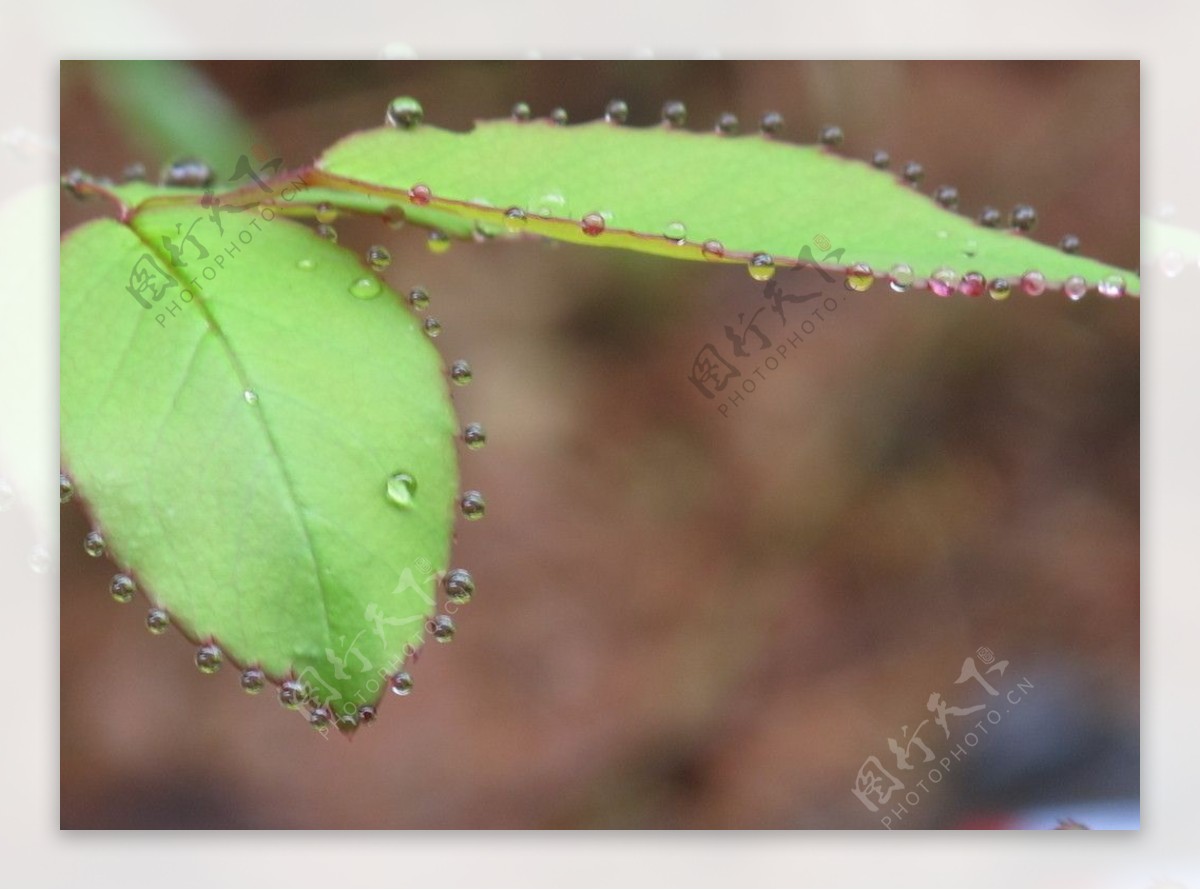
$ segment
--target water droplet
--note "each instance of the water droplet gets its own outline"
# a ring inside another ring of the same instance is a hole
[[[464,386],[470,383],[473,377],[473,373],[469,364],[466,360],[460,359],[454,361],[450,369],[450,376],[453,382],[459,386]]]
[[[977,297],[982,296],[986,288],[986,279],[980,272],[968,272],[963,275],[959,288],[960,292],[964,295],[970,297]]]
[[[264,673],[261,669],[254,667],[250,667],[243,671],[240,678],[240,684],[242,689],[248,694],[255,695],[262,691],[266,682],[266,678]]]
[[[1011,292],[1011,285],[1008,279],[1004,278],[994,278],[988,285],[988,291],[991,298],[998,301],[1007,299]]]
[[[960,278],[958,273],[946,267],[940,267],[931,276],[928,283],[931,291],[940,297],[949,297],[954,293],[958,285]]]
[[[877,150],[872,157],[872,165],[878,169],[887,169],[890,165],[891,160],[890,155],[886,150]]]
[[[403,129],[411,129],[419,125],[423,120],[423,108],[416,99],[409,97],[399,97],[392,100],[386,111],[385,122],[391,126]]]
[[[472,520],[476,520],[480,519],[484,516],[486,506],[485,501],[481,493],[475,490],[471,490],[464,493],[460,500],[460,510],[465,519]]]
[[[595,237],[603,233],[605,226],[605,220],[601,214],[593,212],[584,216],[581,224],[583,232],[587,235]]]
[[[209,643],[198,648],[195,657],[195,664],[200,671],[205,674],[215,674],[221,666],[223,657],[220,649],[214,644]]]
[[[1059,249],[1064,252],[1070,254],[1077,254],[1080,249],[1081,245],[1080,239],[1075,235],[1071,234],[1067,234],[1060,240]]]
[[[370,299],[378,296],[382,291],[381,285],[378,279],[373,276],[365,276],[357,279],[352,282],[349,287],[350,294],[360,299]]]
[[[170,623],[170,619],[168,613],[164,610],[160,608],[153,608],[148,611],[145,621],[146,626],[150,633],[156,635],[160,635],[164,633],[169,629]]]
[[[322,705],[312,710],[308,716],[308,723],[315,729],[319,730],[327,728],[333,720],[333,715],[329,708]]]
[[[390,266],[392,259],[390,253],[384,246],[376,245],[369,248],[366,253],[366,259],[371,268],[377,271],[382,271],[386,269]]]
[[[954,210],[958,208],[959,198],[958,190],[952,186],[943,185],[938,187],[933,194],[933,199],[941,206],[947,209]]]
[[[722,243],[716,240],[706,240],[702,246],[702,254],[705,259],[712,260],[719,260],[725,257],[725,249]]]
[[[297,261],[297,268],[303,271],[311,271],[315,268],[316,264],[314,260],[310,258],[303,258]]]
[[[844,140],[844,134],[841,128],[835,125],[828,125],[820,129],[818,136],[818,140],[820,144],[829,147],[835,147],[841,145]]]
[[[1011,228],[1026,233],[1033,231],[1037,224],[1038,218],[1036,210],[1030,205],[1021,204],[1016,206],[1013,210],[1010,219]]]
[[[1071,276],[1063,283],[1063,292],[1073,301],[1079,301],[1085,296],[1087,289],[1087,282],[1082,276]]]
[[[1044,292],[1046,285],[1046,280],[1044,275],[1040,272],[1031,270],[1026,272],[1022,277],[1021,282],[1021,289],[1028,295],[1034,297],[1039,296]]]
[[[348,713],[342,715],[337,718],[337,727],[340,732],[348,735],[357,729],[358,723],[357,713]]]
[[[664,124],[670,127],[681,127],[685,125],[687,116],[686,107],[682,101],[672,100],[665,103],[662,108],[661,119]]]
[[[443,254],[449,250],[451,246],[451,242],[448,236],[444,233],[436,230],[431,230],[427,236],[426,245],[429,251],[435,254]]]
[[[381,218],[385,224],[394,229],[402,228],[406,221],[406,214],[404,210],[401,206],[393,204],[385,208]]]
[[[1098,290],[1101,295],[1110,298],[1118,298],[1124,295],[1126,291],[1126,284],[1124,279],[1121,275],[1112,274],[1102,279],[1098,284]]]
[[[1001,226],[1003,218],[1001,212],[997,208],[990,206],[986,206],[979,212],[978,221],[982,226],[990,228],[997,228]]]
[[[901,263],[893,266],[889,272],[889,285],[894,292],[905,292],[912,286],[914,279],[914,274],[912,269],[909,265]]]
[[[286,708],[292,710],[298,709],[308,698],[308,693],[303,683],[294,679],[290,679],[283,682],[279,689],[278,695],[281,705]]]
[[[1164,274],[1169,278],[1176,278],[1182,273],[1186,263],[1182,254],[1176,250],[1169,250],[1164,253],[1160,259],[1160,266]]]
[[[865,292],[871,287],[875,280],[873,272],[868,264],[858,263],[847,268],[845,282],[846,288],[859,292]]]
[[[528,122],[531,118],[531,110],[529,105],[524,102],[517,102],[512,106],[511,115],[514,121],[521,122]]]
[[[413,681],[411,676],[406,672],[401,671],[395,674],[391,679],[390,688],[394,695],[401,696],[408,696],[413,691]]]
[[[553,124],[559,126],[565,126],[569,120],[567,111],[561,107],[555,107],[550,114],[550,119]]]
[[[257,404],[259,397],[255,391],[247,389],[243,394],[243,398],[247,403],[252,405]]]
[[[627,103],[619,99],[613,99],[606,106],[604,115],[607,122],[615,124],[622,124],[626,122],[629,110]]]
[[[924,176],[924,168],[919,162],[911,161],[906,164],[902,170],[902,176],[907,183],[914,186],[918,185],[922,180]]]
[[[773,259],[770,255],[763,253],[755,253],[748,264],[748,270],[751,277],[757,281],[766,281],[771,279],[775,273],[775,265]]]
[[[369,705],[362,705],[357,712],[357,716],[359,724],[364,725],[369,725],[375,722],[377,718],[376,709]]]
[[[82,187],[90,181],[88,175],[78,168],[73,168],[61,177],[61,185],[77,200],[85,200],[88,196],[84,192]]]
[[[60,473],[60,503],[66,503],[72,499],[74,492],[74,486],[70,479],[64,474]]]
[[[465,603],[470,601],[475,591],[475,586],[471,575],[466,569],[454,569],[447,573],[443,580],[443,584],[448,600],[457,603]]]
[[[411,203],[418,206],[425,206],[429,204],[432,199],[432,193],[429,187],[423,184],[416,184],[411,187],[408,192]]]
[[[106,546],[102,535],[96,531],[89,531],[85,537],[84,542],[84,550],[91,557],[98,558],[104,555]]]
[[[136,591],[136,585],[132,578],[125,574],[117,574],[111,580],[109,589],[112,597],[116,602],[123,603],[127,603],[131,601]]]
[[[337,243],[338,239],[338,235],[336,230],[333,226],[326,224],[320,224],[314,229],[317,236],[332,243]]]
[[[973,239],[969,239],[964,245],[963,251],[965,256],[969,258],[974,257],[978,251],[978,242]]]
[[[429,306],[430,300],[429,295],[426,290],[420,287],[416,287],[411,290],[408,296],[408,301],[411,307],[417,311],[423,311]]]
[[[453,640],[456,629],[453,620],[447,615],[442,614],[435,617],[431,623],[431,632],[435,640],[441,643],[447,643]]]
[[[125,183],[146,181],[147,177],[147,169],[144,163],[139,162],[135,162],[126,166],[123,170],[121,176],[121,181]]]
[[[330,204],[326,202],[321,202],[316,206],[314,215],[318,223],[332,223],[338,218],[338,211]]]
[[[163,171],[161,178],[161,184],[165,186],[180,187],[199,189],[205,188],[213,184],[215,177],[214,172],[210,166],[202,160],[195,158],[183,158],[169,164]]]
[[[425,319],[423,325],[426,334],[433,339],[439,336],[442,330],[442,326],[439,320],[435,317],[430,316]]]
[[[784,124],[783,114],[774,111],[765,113],[760,120],[759,125],[760,132],[768,136],[777,136],[782,132]]]
[[[463,430],[463,440],[467,447],[472,450],[480,450],[486,443],[486,434],[482,425],[478,423],[470,423]]]
[[[539,216],[548,217],[568,218],[570,214],[565,197],[560,192],[552,191],[541,195],[531,203],[533,211]],[[612,215],[602,212],[598,214],[606,221]]]
[[[417,489],[417,481],[412,475],[404,472],[398,472],[389,477],[386,487],[387,495],[391,501],[399,506],[407,508],[413,505]]]
[[[505,227],[510,232],[518,232],[526,224],[527,220],[525,212],[519,208],[515,207],[511,207],[505,213]]]
[[[739,123],[738,118],[732,113],[726,112],[719,115],[715,123],[715,131],[722,135],[733,135],[738,131]]]
[[[686,241],[686,226],[681,222],[676,221],[668,224],[665,228],[663,234],[665,239],[677,245],[683,245]]]

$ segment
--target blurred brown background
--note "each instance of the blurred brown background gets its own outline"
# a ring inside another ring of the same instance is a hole
[[[988,646],[1035,689],[898,825],[905,828],[999,825],[1015,810],[1047,804],[1070,816],[1090,801],[1135,801],[1138,783],[1139,495],[1139,304],[1016,295],[1005,303],[873,290],[848,301],[726,418],[686,379],[698,350],[710,341],[729,357],[724,328],[763,305],[761,288],[741,270],[544,243],[458,243],[443,257],[425,251],[423,232],[341,220],[340,242],[357,249],[383,242],[397,257],[386,277],[399,289],[425,284],[445,325],[442,355],[471,359],[477,379],[455,395],[461,418],[486,424],[489,447],[463,456],[464,483],[488,495],[488,518],[460,529],[455,560],[475,572],[480,592],[459,616],[456,642],[423,653],[410,698],[385,701],[379,721],[349,741],[316,735],[269,697],[242,696],[233,670],[200,676],[184,639],[147,635],[140,608],[115,606],[105,591],[112,567],[82,554],[86,520],[71,504],[62,525],[61,825],[78,828],[880,828],[849,789],[870,754],[895,772],[886,741],[930,716],[924,703],[935,690],[954,703],[962,660]],[[630,125],[653,124],[664,99],[683,99],[695,129],[732,109],[748,130],[767,109],[784,113],[787,138],[809,142],[830,121],[846,129],[845,154],[868,158],[877,147],[926,165],[926,186],[957,185],[965,213],[1030,200],[1040,212],[1039,240],[1079,234],[1085,253],[1133,269],[1138,261],[1138,63],[456,62],[206,62],[181,70],[224,100],[224,115],[295,167],[350,130],[377,125],[393,95],[418,96],[431,123],[460,130],[527,100],[538,116],[561,104],[576,122],[598,116],[613,96],[630,102]],[[187,147],[137,118],[196,112],[155,69],[68,62],[62,67],[62,165],[110,175],[139,159],[153,169]],[[106,209],[63,199],[64,229]],[[941,757],[948,745],[931,722],[921,734]],[[769,311],[758,318],[771,338],[784,332]],[[785,289],[809,290],[794,272]]]

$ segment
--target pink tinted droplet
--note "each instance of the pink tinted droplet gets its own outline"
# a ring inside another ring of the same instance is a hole
[[[943,267],[935,271],[928,281],[928,287],[934,294],[940,297],[950,297],[955,291],[959,282],[959,276],[953,270]]]
[[[725,255],[725,249],[722,243],[716,240],[706,240],[702,246],[702,254],[706,259],[713,260],[721,260]]]
[[[1021,288],[1027,295],[1035,297],[1040,295],[1044,292],[1046,285],[1046,280],[1044,275],[1040,272],[1031,270],[1023,275],[1021,281]]]
[[[581,225],[584,234],[595,237],[601,235],[605,228],[605,221],[602,215],[598,213],[589,213],[583,217]]]
[[[419,206],[424,206],[429,204],[432,197],[432,193],[428,186],[422,184],[418,184],[411,187],[409,191],[409,196],[412,203]]]
[[[981,273],[975,272],[969,272],[964,275],[959,288],[962,294],[969,297],[978,297],[982,296],[985,290],[986,284],[985,278]]]

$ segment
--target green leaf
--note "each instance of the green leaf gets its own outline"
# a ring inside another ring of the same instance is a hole
[[[267,209],[222,214],[225,232],[189,206],[145,210],[128,226],[109,220],[93,221],[68,235],[62,246],[61,429],[64,462],[116,562],[195,642],[214,640],[236,665],[258,665],[274,680],[297,675],[341,714],[378,700],[382,678],[420,644],[434,607],[437,576],[446,570],[457,495],[456,427],[441,359],[407,306],[351,254]],[[398,473],[410,474],[416,485],[407,505],[389,497],[389,478]],[[183,266],[173,267],[165,238],[178,249]],[[134,295],[139,273],[146,273],[152,286]],[[166,283],[167,293],[156,301],[152,291]],[[377,293],[366,300],[351,291]]]
[[[863,262],[881,276],[897,264],[908,264],[920,279],[942,267],[1016,281],[1028,270],[1039,270],[1054,287],[1077,275],[1093,286],[1107,276],[1121,276],[1130,295],[1139,293],[1137,275],[1092,259],[1070,255],[1010,231],[987,228],[942,207],[892,174],[815,146],[796,145],[758,135],[733,137],[661,127],[637,129],[600,122],[558,127],[547,122],[489,121],[464,134],[424,125],[410,129],[385,127],[351,135],[330,148],[317,163],[316,183],[335,191],[358,191],[361,197],[346,206],[379,213],[386,204],[399,202],[418,223],[435,213],[482,225],[491,233],[506,231],[504,211],[515,206],[527,215],[520,231],[582,244],[626,248],[682,259],[705,261],[704,242],[719,241],[726,261],[745,263],[757,252],[772,256],[778,265],[796,265],[807,245],[811,260],[838,270]],[[586,235],[580,221],[593,212],[605,220],[602,234]],[[409,191],[415,185],[428,186],[433,198],[424,206],[413,205]],[[835,260],[819,262],[841,249]]]
[[[383,127],[350,135],[329,149],[313,167],[277,176],[271,201],[283,212],[310,217],[318,204],[379,216],[403,215],[410,221],[457,237],[535,235],[586,245],[629,249],[684,260],[748,264],[758,253],[770,257],[776,267],[812,265],[838,271],[864,263],[881,279],[897,265],[909,266],[918,287],[941,268],[1016,283],[1028,271],[1039,271],[1052,289],[1077,276],[1093,288],[1106,279],[1119,279],[1130,296],[1140,294],[1138,274],[1089,258],[1065,253],[1015,231],[987,227],[943,207],[893,174],[813,145],[796,145],[758,135],[734,137],[662,127],[634,129],[600,121],[573,126],[503,120],[481,122],[469,133],[457,133],[426,125],[408,128]],[[195,202],[201,193],[139,184],[89,189],[110,196],[130,211],[147,204]],[[249,187],[227,192],[232,203],[264,199],[262,191]],[[582,223],[592,214],[603,220],[602,232]],[[430,189],[427,202],[412,192],[418,185]],[[287,194],[277,187],[289,181],[294,185]],[[516,222],[507,213],[514,208],[522,214]]]

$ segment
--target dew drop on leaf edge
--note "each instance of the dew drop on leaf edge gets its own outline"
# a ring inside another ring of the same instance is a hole
[[[148,611],[145,621],[146,626],[150,633],[156,635],[160,635],[164,633],[169,629],[170,623],[170,619],[168,613],[164,610],[160,608],[153,608]]]
[[[106,546],[103,536],[98,531],[89,531],[85,537],[84,542],[84,549],[87,554],[94,558],[98,558],[104,555]]]
[[[131,601],[136,591],[136,585],[132,578],[124,573],[116,574],[111,580],[109,589],[110,594],[115,601],[121,603],[127,603]]]
[[[465,603],[471,600],[475,591],[475,585],[470,572],[465,569],[457,568],[447,573],[442,582],[448,599],[456,603]]]
[[[195,655],[195,663],[200,672],[207,674],[212,674],[217,672],[221,666],[223,658],[221,651],[215,644],[205,644],[198,649]]]
[[[266,683],[266,678],[263,671],[255,667],[251,667],[244,670],[240,677],[240,685],[244,692],[251,695],[256,695],[262,691]]]
[[[459,386],[465,386],[470,383],[473,378],[473,373],[469,363],[466,360],[460,359],[454,362],[450,369],[450,376],[453,382]]]
[[[478,423],[470,423],[464,428],[462,436],[463,441],[467,448],[474,450],[478,450],[484,447],[487,440],[486,433],[482,425]]]
[[[471,490],[464,493],[460,500],[460,512],[467,520],[476,520],[480,519],[484,516],[486,509],[486,503],[482,494],[479,491]]]
[[[413,129],[423,121],[423,108],[417,100],[411,97],[404,96],[393,99],[386,111],[385,120],[387,124],[402,129]]]
[[[770,280],[775,275],[775,264],[773,259],[770,255],[763,253],[758,253],[753,255],[748,265],[748,271],[750,275],[754,280],[762,282]]]
[[[366,259],[369,266],[376,271],[382,271],[387,269],[390,265],[392,260],[390,252],[384,247],[380,245],[374,245],[369,248],[366,253]]]

